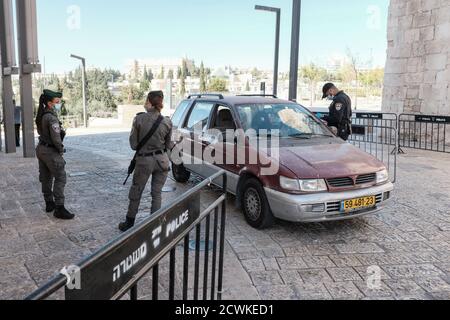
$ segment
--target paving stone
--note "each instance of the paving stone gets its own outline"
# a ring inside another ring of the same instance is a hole
[[[371,286],[369,286],[367,282],[363,281],[355,281],[354,283],[363,294],[370,299],[377,298],[391,298],[393,299],[395,295],[393,290],[387,286],[384,282],[380,281],[380,286],[375,288]]]
[[[446,292],[450,292],[450,284],[446,281],[441,278],[429,278],[423,279],[425,278],[421,278],[416,280],[417,284],[423,288],[426,292],[433,293]]]
[[[359,300],[363,298],[364,298],[364,296],[360,290],[351,282],[333,282],[329,283],[325,283],[325,285],[328,290],[333,298],[339,300]]]
[[[280,266],[278,264],[277,260],[274,258],[264,258],[262,259],[265,267],[267,271],[276,271],[280,270]]]
[[[280,275],[285,285],[300,284],[304,283],[298,271],[294,270],[281,270],[277,272],[280,274]]]
[[[421,295],[425,293],[425,292],[415,281],[407,279],[401,279],[397,280],[386,280],[384,281],[388,287],[392,289],[397,297],[408,296]]]
[[[334,263],[337,267],[355,267],[362,266],[362,264],[355,255],[330,255],[329,257]]]
[[[310,268],[327,268],[334,267],[336,266],[333,261],[329,258],[325,256],[304,256],[306,257],[302,257],[302,258]]]
[[[243,266],[247,272],[266,271],[266,269],[262,259],[251,259],[247,260],[242,260],[241,262]]]
[[[289,257],[285,258],[277,258],[278,263],[281,269],[284,270],[290,270],[307,269],[308,267],[304,261],[299,257]]]
[[[282,279],[278,273],[277,271],[265,271],[261,272],[250,272],[250,276],[255,286],[277,285],[282,285],[284,284]]]
[[[360,281],[362,280],[359,274],[352,268],[346,267],[348,268],[328,268],[326,269],[327,271],[333,279],[333,280],[337,282],[356,281]]]
[[[380,253],[384,253],[384,250],[377,245],[373,243],[361,243],[357,244],[343,244],[337,245],[335,246],[339,253],[344,254],[363,254]]]
[[[302,284],[296,285],[295,284],[294,289],[297,295],[297,299],[300,300],[332,300],[332,297],[328,291],[323,284],[312,284],[304,283],[306,284]]]
[[[305,270],[302,270],[298,271],[298,272],[305,283],[312,284],[318,284],[328,282],[333,282],[333,280],[330,276],[325,269],[309,269]]]
[[[261,286],[257,287],[257,290],[262,300],[297,300],[297,294],[293,287],[294,286],[286,285],[271,285],[267,286]]]
[[[389,266],[384,266],[383,268],[391,277],[396,278],[417,278],[438,277],[444,275],[442,271],[430,264],[425,264],[421,265],[411,265]]]

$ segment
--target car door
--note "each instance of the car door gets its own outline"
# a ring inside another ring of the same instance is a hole
[[[204,135],[209,125],[211,113],[215,106],[215,102],[201,101],[197,101],[192,107],[180,132],[184,135],[183,150],[183,158],[184,166],[190,171],[203,177],[209,177],[212,170],[205,165],[203,159],[204,144],[203,143]]]
[[[236,193],[237,185],[238,184],[240,167],[238,163],[238,150],[237,141],[234,137],[234,133],[237,128],[236,118],[232,108],[226,105],[221,104],[217,104],[212,112],[211,119],[207,133],[203,136],[203,144],[205,149],[209,147],[214,150],[214,157],[218,161],[215,166],[212,166],[213,174],[222,169],[226,170],[228,173],[228,188],[231,193]],[[227,136],[227,131],[233,132],[233,135]],[[221,186],[221,180],[217,183]]]

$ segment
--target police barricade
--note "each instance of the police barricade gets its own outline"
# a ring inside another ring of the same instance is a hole
[[[144,296],[156,300],[160,300],[160,288],[165,286],[166,299],[199,300],[222,300],[227,189],[227,177],[225,171],[221,171],[201,183],[166,207],[151,217],[76,266],[64,268],[61,274],[26,298],[26,300],[40,300],[51,298],[65,288],[64,296],[65,300],[117,300],[129,296],[132,301]],[[200,198],[201,191],[212,184],[221,185],[223,194],[205,210],[201,211]],[[142,290],[148,280],[152,288],[138,296],[138,286],[142,284]],[[167,279],[161,279],[159,271],[168,271]],[[182,260],[182,264],[177,269],[177,260]],[[195,240],[190,239],[195,228]],[[193,280],[189,275],[193,270]],[[196,253],[192,258],[190,252]],[[193,257],[194,263],[189,265]]]
[[[385,164],[390,173],[392,182],[395,183],[397,176],[397,158],[398,136],[397,130],[398,126],[398,116],[394,113],[353,112],[352,121],[352,134],[349,138],[349,142],[380,160]],[[310,109],[314,114],[321,118],[329,113],[323,109]]]
[[[349,138],[349,142],[380,160],[385,164],[390,173],[391,181],[395,184],[397,177],[397,150],[398,142],[397,125],[398,123],[396,114],[390,113],[365,113],[355,112],[352,119],[352,134]]]
[[[399,153],[404,153],[403,148],[407,148],[446,153],[450,153],[450,138],[447,131],[448,131],[450,124],[450,116],[439,116],[411,114],[401,114],[399,117],[399,150],[398,148]]]

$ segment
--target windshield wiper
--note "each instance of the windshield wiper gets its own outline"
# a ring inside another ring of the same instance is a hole
[[[316,136],[331,137],[333,137],[332,136],[324,134],[305,133],[304,133],[299,133],[295,134],[289,135],[289,137],[303,139],[312,139],[312,137]]]

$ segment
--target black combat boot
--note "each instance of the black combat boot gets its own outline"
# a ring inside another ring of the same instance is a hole
[[[46,201],[46,212],[48,213],[52,212],[56,209],[56,205],[54,201]]]
[[[127,217],[125,222],[119,224],[119,230],[123,232],[125,232],[134,227],[135,221],[136,220],[128,217]]]
[[[55,212],[54,213],[54,217],[58,219],[65,220],[70,220],[74,219],[75,215],[71,214],[64,206],[56,206]]]

